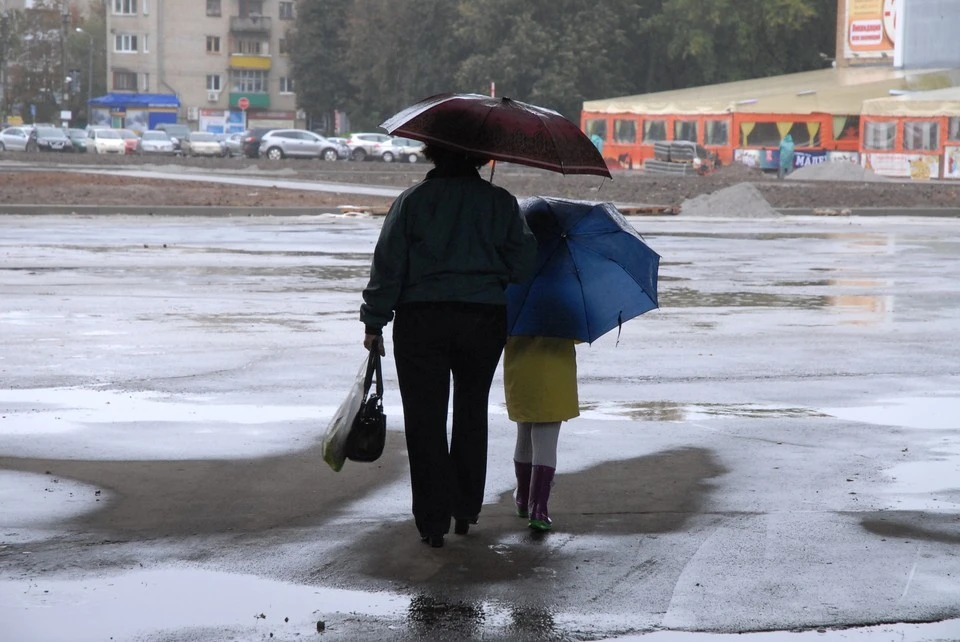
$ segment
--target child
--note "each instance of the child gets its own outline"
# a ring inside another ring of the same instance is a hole
[[[548,512],[548,501],[557,463],[557,446],[561,422],[579,416],[575,339],[534,336],[509,336],[504,351],[504,378],[505,396],[509,419],[517,423],[518,428],[514,459],[517,480],[516,507],[518,516],[529,519],[529,528],[538,531],[550,531],[552,524]]]

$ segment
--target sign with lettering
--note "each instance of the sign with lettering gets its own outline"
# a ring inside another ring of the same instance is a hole
[[[892,64],[895,47],[895,30],[897,19],[897,0],[844,0],[846,23],[846,35],[844,41],[844,57],[848,59],[867,58],[889,58]]]

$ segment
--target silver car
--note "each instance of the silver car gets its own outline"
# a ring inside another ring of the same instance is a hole
[[[383,146],[392,138],[386,134],[374,133],[353,133],[348,139],[348,146],[350,147],[352,160],[361,161],[380,158]]]
[[[165,131],[155,130],[142,132],[140,139],[139,153],[144,154],[172,155],[176,154],[176,150],[170,137]]]
[[[405,161],[411,163],[416,163],[424,160],[423,150],[425,146],[423,142],[405,138],[396,137],[381,145],[380,154],[380,159],[385,162],[391,162],[395,160]]]
[[[268,131],[262,136],[259,149],[260,155],[272,160],[277,160],[288,157],[313,158],[321,158],[325,160],[337,160],[339,156],[338,146],[323,137],[310,131],[297,129],[280,129]]]
[[[38,151],[36,138],[32,136],[33,126],[14,126],[0,131],[0,151]]]

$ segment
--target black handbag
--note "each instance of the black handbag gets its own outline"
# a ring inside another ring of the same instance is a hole
[[[349,460],[361,462],[372,462],[380,457],[384,449],[386,436],[386,419],[382,405],[383,388],[381,366],[381,358],[378,350],[375,346],[370,352],[364,386],[364,396],[359,410],[353,421],[345,443],[345,455]],[[370,394],[374,373],[376,377],[376,389],[374,394]]]

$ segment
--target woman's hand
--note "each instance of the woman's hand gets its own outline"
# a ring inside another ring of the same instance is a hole
[[[382,335],[365,334],[363,345],[369,351],[378,350],[380,356],[385,356],[385,349],[383,337]]]

